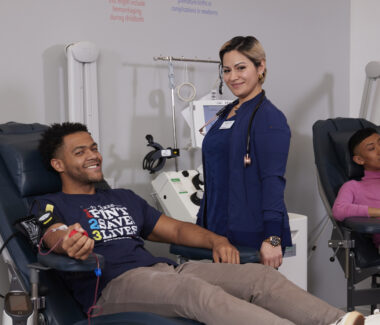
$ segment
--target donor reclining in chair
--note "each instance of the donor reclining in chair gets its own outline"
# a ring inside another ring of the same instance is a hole
[[[380,217],[380,197],[378,193],[380,193],[380,135],[375,128],[364,128],[355,132],[349,140],[348,147],[353,161],[364,168],[364,177],[359,181],[355,180],[351,180],[343,184],[339,191],[332,210],[334,216],[337,220],[342,221],[347,218],[360,216],[367,217]],[[374,234],[373,239],[374,244],[379,250],[380,242],[380,234]]]
[[[225,238],[195,225],[175,220],[160,213],[131,191],[122,189],[96,190],[95,183],[102,180],[102,158],[94,141],[84,125],[76,123],[53,124],[45,131],[40,142],[40,150],[46,163],[61,176],[63,191],[38,197],[33,206],[33,213],[45,227],[44,244],[56,252],[78,259],[85,259],[94,252],[105,256],[105,266],[100,277],[99,296],[95,297],[104,314],[125,311],[147,311],[171,317],[179,316],[197,320],[206,324],[255,324],[259,325],[268,324],[330,324],[359,325],[372,322],[357,312],[345,313],[302,290],[288,280],[275,269],[261,264],[239,264],[239,254],[236,248]],[[145,250],[143,239],[212,249],[215,263],[190,262],[179,265],[168,259],[155,257]],[[86,312],[92,303],[96,279],[95,273],[63,276]]]

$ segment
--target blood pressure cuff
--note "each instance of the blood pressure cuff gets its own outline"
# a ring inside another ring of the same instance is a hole
[[[37,248],[41,237],[42,232],[41,228],[34,215],[31,215],[17,220],[14,224],[15,228],[23,234],[29,241],[32,245],[33,247]]]

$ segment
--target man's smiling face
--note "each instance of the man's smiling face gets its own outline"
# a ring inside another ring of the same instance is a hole
[[[81,186],[82,185],[86,185],[98,182],[103,180],[102,165],[102,157],[98,150],[98,147],[88,132],[77,132],[65,136],[63,139],[63,145],[58,150],[55,159],[52,159],[52,165],[61,175],[63,182],[67,182]]]

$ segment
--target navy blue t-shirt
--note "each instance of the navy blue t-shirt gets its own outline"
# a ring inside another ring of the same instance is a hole
[[[100,281],[98,296],[110,280],[131,269],[144,266],[149,266],[162,262],[175,265],[175,262],[165,258],[155,257],[144,248],[144,240],[151,232],[162,213],[152,207],[144,200],[131,191],[123,189],[113,189],[111,190],[99,190],[94,194],[90,195],[82,194],[67,194],[60,192],[37,197],[32,211],[33,215],[39,215],[47,211],[52,211],[65,225],[71,225],[77,222],[86,230],[90,237],[95,241],[94,252],[102,255],[106,258]],[[61,276],[72,290],[75,297],[82,305],[85,312],[93,304],[96,278],[95,273],[72,273],[62,272]]]

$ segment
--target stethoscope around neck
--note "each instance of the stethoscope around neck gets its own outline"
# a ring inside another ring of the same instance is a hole
[[[251,133],[252,124],[255,116],[263,101],[265,97],[265,92],[266,91],[262,90],[260,98],[252,113],[250,117],[247,134],[246,141],[246,154],[245,152],[243,163],[244,161],[244,167],[248,167],[251,163],[250,149]],[[208,121],[199,130],[199,132],[203,135],[205,135],[204,130],[205,127],[214,121],[221,115],[224,113],[227,108],[227,106],[226,106],[216,113],[216,115]]]

